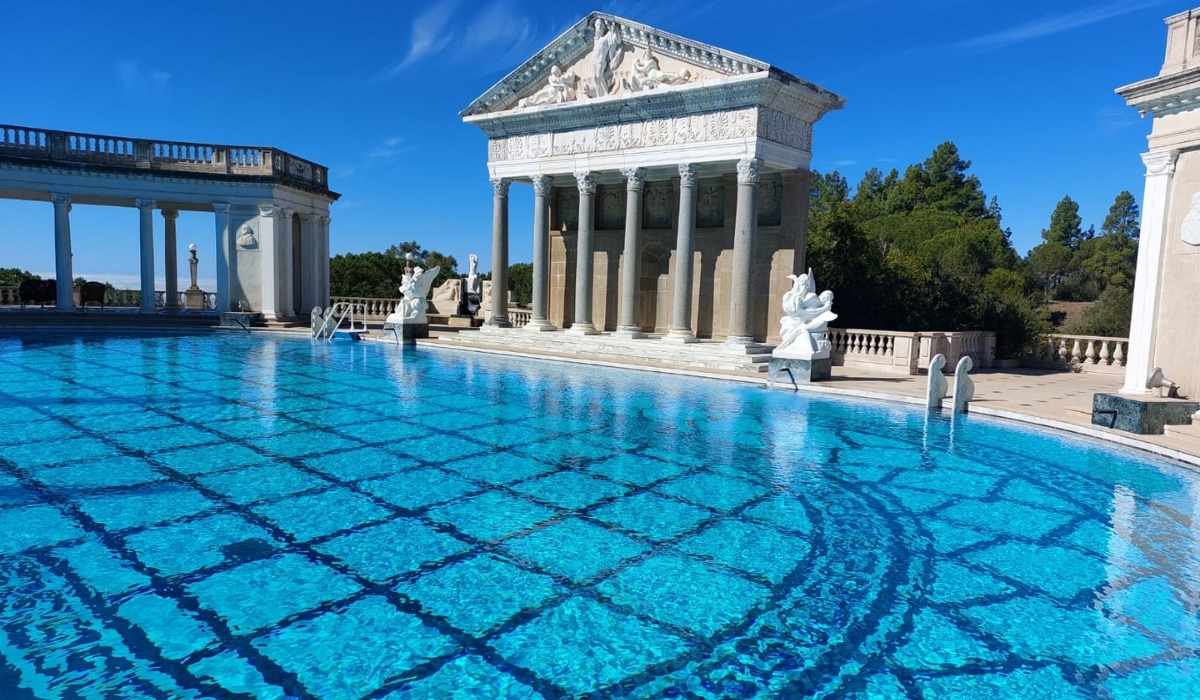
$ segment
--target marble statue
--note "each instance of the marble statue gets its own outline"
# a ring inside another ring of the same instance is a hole
[[[615,72],[621,61],[624,48],[624,44],[619,31],[603,18],[597,18],[594,39],[591,54],[592,78],[589,84],[584,87],[588,97],[602,97],[616,92]]]
[[[194,242],[188,245],[189,258],[190,280],[190,289],[199,289],[198,284],[198,247]]]
[[[828,323],[836,319],[837,315],[832,312],[833,292],[826,290],[818,295],[815,290],[815,279],[810,268],[805,274],[788,276],[793,282],[793,286],[783,297],[783,316],[780,322],[780,342],[771,355],[776,358],[805,360],[826,359],[830,356],[831,347],[827,332]]]
[[[434,289],[430,301],[430,305],[435,313],[439,315],[448,316],[459,314],[464,302],[462,291],[465,281],[456,277],[447,280],[441,285]]]
[[[573,101],[577,98],[577,86],[579,79],[572,71],[564,74],[559,66],[555,65],[551,69],[546,85],[532,95],[518,101],[518,107],[528,107],[557,104]]]
[[[399,290],[403,296],[397,311],[387,317],[386,323],[397,325],[407,324],[420,325],[428,325],[427,313],[429,288],[441,270],[437,266],[425,270],[418,266],[404,273]]]
[[[969,377],[969,373],[973,366],[973,361],[970,356],[963,356],[959,361],[956,367],[954,377],[953,413],[967,413],[969,402],[974,398],[974,381]]]
[[[188,245],[189,258],[190,286],[184,293],[184,304],[187,309],[199,310],[205,308],[204,295],[198,284],[198,247],[194,242]]]
[[[258,244],[257,238],[253,228],[249,224],[245,224],[239,229],[236,241],[238,248],[248,250],[257,248]]]
[[[479,277],[477,272],[478,262],[478,254],[471,253],[468,257],[468,275],[466,279],[465,292],[464,297],[466,305],[466,311],[467,315],[474,315],[479,309],[482,303],[484,291],[482,281]]]
[[[686,69],[681,73],[669,73],[661,69],[658,59],[647,45],[638,55],[634,62],[632,70],[628,76],[622,80],[623,89],[630,92],[638,92],[644,90],[651,90],[664,85],[668,86],[684,84],[694,80],[695,76],[690,69]]]
[[[1181,237],[1184,242],[1190,245],[1196,246],[1200,246],[1200,193],[1196,193],[1192,195],[1190,207],[1182,223],[1181,230]]]
[[[938,352],[930,361],[928,371],[928,378],[926,394],[926,406],[928,410],[941,410],[943,400],[946,395],[947,387],[947,381],[944,375],[944,370],[946,363],[946,356]]]

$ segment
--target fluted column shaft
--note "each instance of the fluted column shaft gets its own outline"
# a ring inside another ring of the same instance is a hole
[[[575,174],[579,195],[577,235],[575,313],[570,332],[577,334],[593,334],[597,332],[592,321],[593,262],[594,252],[593,234],[594,220],[594,198],[596,185],[591,172],[579,172]]]
[[[532,330],[548,330],[554,328],[548,319],[548,293],[549,263],[548,259],[547,198],[550,187],[550,179],[542,174],[531,178],[534,193],[533,226],[533,268],[532,311],[531,318],[526,328]]]
[[[216,311],[221,312],[230,311],[230,283],[232,270],[230,262],[234,255],[232,237],[229,229],[230,207],[229,203],[214,203],[216,251],[215,260],[216,288]]]
[[[137,199],[135,203],[139,211],[140,245],[140,265],[141,311],[146,312],[154,312],[156,307],[155,290],[155,266],[153,224],[154,201],[146,199]]]
[[[61,311],[70,311],[74,309],[73,283],[73,265],[69,214],[71,207],[71,197],[65,194],[51,194],[54,207],[56,282],[56,308]]]
[[[672,315],[668,338],[674,340],[687,341],[695,339],[691,327],[691,308],[693,281],[693,251],[696,191],[696,173],[692,164],[679,164],[678,169],[680,175],[679,192],[679,205],[676,250],[676,265],[673,283]]]
[[[320,249],[320,255],[318,261],[318,271],[319,275],[317,304],[323,307],[329,306],[330,300],[330,240],[331,216],[325,215],[320,217],[320,224],[318,233]]]
[[[734,345],[744,345],[753,341],[751,318],[751,281],[754,241],[757,231],[757,188],[759,176],[759,161],[755,159],[745,159],[738,162],[738,185],[734,237],[734,246],[731,272],[730,309],[727,344]]]
[[[164,221],[164,259],[165,291],[164,306],[169,309],[178,309],[178,271],[176,223],[179,211],[171,209],[162,209],[161,214]]]
[[[509,327],[510,323],[507,314],[508,268],[508,196],[511,181],[501,178],[491,180],[493,191],[492,260],[491,311],[487,324],[496,327]]]
[[[277,285],[279,289],[278,302],[278,309],[280,314],[285,317],[292,317],[296,314],[294,281],[295,273],[294,228],[295,210],[289,208],[281,209],[282,215],[282,221],[278,226],[276,233],[277,238],[278,272]]]
[[[628,337],[637,337],[641,335],[641,329],[638,320],[638,290],[640,282],[640,242],[642,202],[644,187],[643,169],[639,168],[630,168],[622,170],[627,186],[623,259],[621,270],[618,333]]]

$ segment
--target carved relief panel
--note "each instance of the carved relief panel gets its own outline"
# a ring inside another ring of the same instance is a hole
[[[668,181],[660,181],[656,182],[648,182],[645,186],[643,197],[643,220],[642,225],[644,229],[670,229],[674,196],[674,189],[672,183]]]
[[[722,183],[720,179],[702,180],[698,185],[697,197],[696,226],[702,228],[718,228],[724,226],[724,195]]]
[[[562,188],[555,188],[555,208],[558,220],[554,222],[554,227],[559,230],[564,228],[568,230],[578,230],[578,192],[574,187]]]
[[[782,188],[782,174],[775,173],[765,175],[760,178],[757,194],[757,212],[759,226],[780,226],[781,218]]]
[[[597,187],[597,229],[615,229],[619,230],[624,228],[625,186],[621,185],[601,185]]]

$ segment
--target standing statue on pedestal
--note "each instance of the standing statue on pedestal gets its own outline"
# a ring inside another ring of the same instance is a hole
[[[483,288],[482,281],[477,274],[478,258],[477,254],[471,253],[468,258],[469,266],[464,297],[466,306],[465,315],[474,316],[479,309],[483,299]]]
[[[780,321],[780,342],[773,352],[769,370],[771,380],[786,374],[793,384],[828,379],[831,375],[831,344],[828,338],[828,323],[838,318],[832,311],[833,293],[827,290],[817,294],[814,277],[810,268],[805,274],[788,276],[793,282],[792,288],[784,294],[782,306],[783,315]]]
[[[195,243],[191,243],[188,247],[189,254],[190,286],[185,292],[185,308],[189,309],[200,310],[205,308],[204,295],[198,284],[198,249]]]

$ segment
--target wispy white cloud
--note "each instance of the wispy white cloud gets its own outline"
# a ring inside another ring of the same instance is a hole
[[[412,146],[407,143],[404,137],[394,136],[386,139],[368,152],[367,157],[371,159],[390,159],[404,152],[411,150]]]
[[[548,42],[561,27],[535,18],[522,10],[511,0],[494,0],[480,6],[465,6],[460,13],[458,0],[442,0],[428,8],[413,20],[411,42],[403,58],[377,75],[377,79],[388,80],[396,77],[414,65],[437,58],[457,64],[468,64],[482,73],[497,70],[525,58],[525,54]]]
[[[414,19],[411,30],[408,50],[401,60],[383,71],[379,77],[385,80],[394,77],[411,65],[429,56],[439,53],[449,46],[455,34],[447,29],[449,22],[457,7],[459,0],[440,0],[427,8]]]
[[[958,42],[953,45],[959,48],[985,50],[1002,48],[1015,44],[1065,32],[1135,12],[1161,3],[1161,0],[1150,0],[1134,3],[1117,1],[1044,17],[1005,29],[981,35]]]
[[[125,59],[117,62],[115,66],[117,77],[123,88],[128,91],[151,89],[161,89],[166,87],[172,78],[172,74],[164,70],[143,65],[140,61],[132,59]]]

